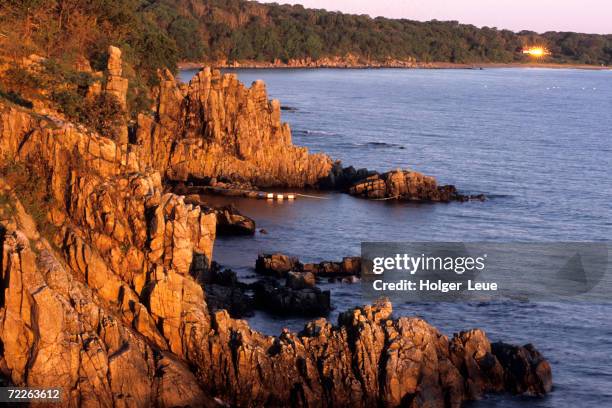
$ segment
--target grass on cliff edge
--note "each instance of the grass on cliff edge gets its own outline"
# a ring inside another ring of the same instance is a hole
[[[53,242],[58,230],[48,219],[48,215],[53,205],[54,201],[47,189],[48,183],[41,174],[51,174],[33,164],[26,164],[18,162],[11,158],[5,158],[0,166],[0,177],[3,177],[12,188],[17,197],[36,224],[40,234],[44,237],[51,243]],[[7,201],[7,196],[3,194],[0,198],[0,206],[3,200]],[[13,204],[8,202],[10,208],[14,210]]]
[[[23,66],[11,63],[9,68],[0,73],[0,97],[20,106],[31,109],[34,105],[34,101],[38,101],[59,111],[71,122],[78,123],[107,137],[117,139],[117,128],[125,122],[126,116],[120,103],[114,95],[103,93],[96,95],[88,95],[89,87],[96,81],[103,83],[105,79],[101,77],[97,78],[90,73],[82,72],[55,60],[47,59],[40,63]],[[132,95],[132,104],[138,104],[137,110],[141,111],[147,102],[137,101],[136,97]]]

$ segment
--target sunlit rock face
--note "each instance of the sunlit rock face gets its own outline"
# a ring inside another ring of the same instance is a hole
[[[162,72],[155,118],[140,116],[136,142],[145,150],[142,157],[172,180],[203,179],[209,177],[223,177],[235,181],[246,181],[258,186],[279,186],[296,187],[313,186],[331,171],[331,160],[323,154],[310,154],[306,148],[297,147],[292,144],[289,125],[281,122],[280,102],[274,100],[269,102],[264,82],[257,81],[248,89],[231,74],[222,75],[216,70],[204,69],[193,78],[189,85],[179,86],[169,72]]]
[[[114,96],[127,116],[127,98],[129,82],[128,79],[123,77],[123,64],[122,53],[120,49],[114,46],[109,46],[108,51],[109,56],[106,71],[107,77],[105,87],[105,92],[110,95]],[[124,122],[115,129],[118,141],[123,144],[128,143],[128,130],[127,123]],[[96,89],[92,89],[91,92],[95,93]]]

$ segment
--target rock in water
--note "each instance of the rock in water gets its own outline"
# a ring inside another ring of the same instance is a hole
[[[340,262],[333,262],[327,261],[316,264],[312,263],[303,264],[296,258],[278,253],[273,255],[268,254],[260,255],[256,262],[256,271],[262,274],[275,276],[283,279],[288,271],[301,272],[308,272],[320,277],[348,277],[354,275],[359,276],[361,273],[361,257],[346,257]]]
[[[417,172],[407,171],[394,171],[380,175],[378,174],[370,176],[364,180],[358,182],[348,189],[350,194],[372,199],[393,199],[411,201],[423,201],[446,202],[457,200],[461,197],[453,186],[438,186],[435,178],[427,176]]]
[[[328,176],[320,181],[319,186],[326,189],[342,190],[352,195],[371,199],[428,202],[442,202],[476,200],[485,200],[484,195],[468,196],[459,193],[453,185],[438,186],[435,178],[413,171],[397,170],[382,174],[364,169],[355,170],[352,166],[344,168],[338,161],[332,168]]]
[[[255,266],[256,272],[266,275],[271,275],[280,278],[285,277],[289,271],[300,271],[302,267],[297,258],[287,256],[283,254],[278,253],[276,254],[271,254],[259,255]]]
[[[229,205],[215,210],[217,217],[217,233],[220,235],[253,235],[256,231],[256,225],[255,221],[243,215],[233,206]]]
[[[286,280],[286,286],[293,289],[298,289],[313,288],[316,286],[316,282],[315,275],[309,272],[288,272]]]
[[[504,377],[504,388],[515,394],[525,394],[537,396],[544,395],[552,390],[552,375],[550,365],[536,349],[533,345],[529,344],[522,347],[499,342],[492,344],[492,352],[505,368]]]

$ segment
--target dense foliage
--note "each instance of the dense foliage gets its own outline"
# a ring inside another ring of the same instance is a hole
[[[105,53],[109,44],[119,45],[124,51],[128,64],[148,80],[153,81],[155,68],[166,67],[174,68],[178,60],[252,60],[267,61],[354,55],[367,60],[412,59],[422,62],[509,62],[525,60],[520,50],[527,45],[546,46],[551,52],[550,61],[563,63],[610,64],[612,60],[612,35],[594,35],[550,32],[542,34],[483,28],[451,22],[434,21],[425,23],[402,19],[398,20],[346,14],[287,5],[265,4],[242,0],[3,0],[0,9],[0,33],[14,48],[5,51],[25,54],[35,52],[65,60],[86,55],[97,70],[105,64]]]
[[[156,70],[160,68],[175,68],[178,55],[175,42],[165,31],[159,29],[154,14],[146,11],[144,3],[140,0],[3,0],[0,4],[0,69],[5,62],[9,69],[0,70],[0,96],[14,103],[29,107],[34,99],[51,100],[66,117],[104,133],[112,135],[114,127],[125,116],[118,102],[109,96],[86,98],[87,89],[94,80],[91,71],[103,71],[107,63],[109,45],[117,45],[122,49],[124,62],[123,73],[129,79],[128,100],[128,112],[133,117],[150,106],[149,88],[157,79]],[[41,64],[23,64],[33,55],[37,56],[35,60],[45,62]]]
[[[109,45],[119,46],[124,52],[124,57],[129,65],[146,73],[157,68],[166,67],[174,67],[178,56],[175,43],[164,30],[160,30],[152,13],[147,13],[142,0],[2,0],[0,7],[0,35],[4,38],[2,51],[16,57],[25,56],[34,53],[66,62],[75,61],[83,57],[91,61],[95,70],[104,68],[106,61],[106,52]]]
[[[413,59],[423,62],[511,62],[524,60],[521,50],[525,46],[537,45],[546,47],[551,51],[550,62],[610,65],[612,61],[612,36],[549,32],[541,35],[526,31],[518,33],[494,28],[483,28],[451,22],[434,21],[425,23],[402,19],[372,18],[362,15],[352,15],[322,10],[306,9],[298,5],[262,4],[241,0],[151,0],[147,7],[158,15],[168,33],[176,42],[180,57],[185,60],[204,59],[213,60],[226,57],[230,60],[256,60],[265,61],[297,59],[311,57],[355,55],[365,59],[384,60],[388,58]]]

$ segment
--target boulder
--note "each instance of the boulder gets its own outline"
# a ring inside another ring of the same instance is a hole
[[[217,235],[253,235],[256,231],[256,225],[255,221],[248,217],[243,215],[232,205],[230,205],[216,209],[215,212],[217,216]]]
[[[338,278],[354,276],[359,276],[361,273],[361,259],[358,257],[348,257],[339,262],[326,261],[316,264],[304,264],[303,271],[311,272],[320,277],[333,278]]]
[[[286,280],[286,286],[292,289],[297,289],[314,288],[316,285],[316,280],[314,274],[310,272],[288,272]]]
[[[529,344],[521,347],[499,342],[492,344],[492,352],[504,368],[504,389],[516,394],[525,394],[535,396],[541,396],[549,393],[552,389],[552,373],[551,366],[535,348],[533,345]]]
[[[349,275],[353,275],[357,276],[361,275],[361,257],[345,257],[342,261],[341,269],[344,274]]]
[[[278,253],[274,254],[268,254],[260,255],[256,262],[256,271],[262,274],[275,276],[279,278],[284,278],[289,271],[313,273],[316,276],[331,278],[332,277],[340,277],[359,276],[361,273],[361,257],[346,257],[340,262],[336,262],[326,261],[318,263],[310,263],[302,264],[297,258]]]
[[[297,258],[278,253],[275,254],[267,254],[259,255],[255,266],[256,272],[266,275],[271,275],[280,278],[282,278],[286,276],[289,271],[298,271],[302,270],[302,266]]]
[[[228,206],[218,207],[213,210],[216,215],[217,221],[217,229],[216,231],[218,235],[229,236],[254,235],[256,231],[256,224],[254,220],[244,215],[233,205],[226,205]],[[200,207],[209,211],[210,208],[199,194],[187,194],[184,199],[185,203]],[[175,192],[179,191],[183,192],[198,189],[196,188],[189,188],[182,186],[174,187]]]
[[[335,162],[327,177],[322,179],[319,184],[321,188],[345,191],[352,195],[372,199],[390,199],[406,201],[433,202],[442,202],[476,200],[485,200],[484,195],[467,196],[458,193],[455,187],[451,185],[438,186],[435,178],[414,171],[396,170],[382,174],[366,169],[357,170],[351,166],[343,168],[340,162]]]
[[[453,186],[438,186],[435,178],[418,173],[418,172],[398,170],[382,174],[376,174],[371,176],[352,185],[349,189],[349,194],[372,199],[393,199],[409,201],[422,201],[447,202],[460,199],[461,197]]]

